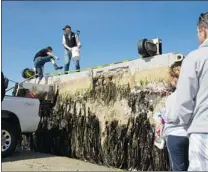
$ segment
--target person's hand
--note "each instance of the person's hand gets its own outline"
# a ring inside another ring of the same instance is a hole
[[[55,56],[56,60],[60,60],[60,58]]]
[[[69,51],[72,52],[72,48],[68,48]]]

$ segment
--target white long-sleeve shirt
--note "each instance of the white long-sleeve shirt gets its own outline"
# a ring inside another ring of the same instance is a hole
[[[175,108],[176,100],[177,102],[176,95],[176,91],[175,91],[170,95],[169,95],[166,101],[165,110],[165,114],[164,112],[163,117],[165,121],[165,125],[163,131],[163,137],[166,139],[167,136],[170,135],[178,136],[182,136],[186,137],[187,135],[187,130],[186,132],[187,126],[185,125],[171,123],[172,119],[175,118],[174,110]]]
[[[76,34],[75,33],[75,37],[77,45],[79,48],[81,47],[81,43],[78,35]],[[64,34],[62,38],[62,44],[65,45],[63,46],[69,50],[70,48],[71,50],[71,48],[67,46]],[[69,36],[69,41],[71,38],[71,34],[69,34],[68,38]]]

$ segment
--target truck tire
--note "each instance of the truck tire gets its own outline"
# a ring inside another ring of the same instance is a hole
[[[2,134],[1,147],[2,158],[12,155],[16,148],[17,144],[17,135],[15,129],[12,124],[10,124],[6,122],[2,121],[2,125],[1,134]]]

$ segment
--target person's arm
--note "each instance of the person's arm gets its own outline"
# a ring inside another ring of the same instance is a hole
[[[68,47],[66,43],[65,36],[63,34],[63,37],[62,42],[64,46],[67,50],[72,51],[72,48]]]
[[[198,91],[198,79],[196,71],[196,62],[194,56],[193,58],[193,54],[189,54],[185,59],[182,64],[179,78],[176,91],[175,114],[175,120],[178,117],[182,120],[184,124],[189,124],[191,118],[195,107],[195,98]]]
[[[59,60],[59,58],[50,52],[47,52],[47,55],[52,57],[57,60]]]
[[[81,42],[78,35],[76,34],[75,33],[75,37],[78,48],[81,48],[82,44],[81,46]]]
[[[168,123],[170,118],[171,106],[175,106],[172,104],[174,103],[173,100],[173,95],[176,93],[173,93],[167,97],[165,101],[165,106],[163,110],[162,116],[165,120],[166,123]]]

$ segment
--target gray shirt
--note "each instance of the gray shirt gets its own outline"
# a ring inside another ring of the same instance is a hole
[[[188,125],[188,131],[187,129],[188,134],[195,133],[208,133],[208,38],[200,46],[197,50],[191,52],[183,61],[178,82],[176,92],[176,100],[175,104],[174,113],[175,117],[173,118],[171,122],[177,124]]]

